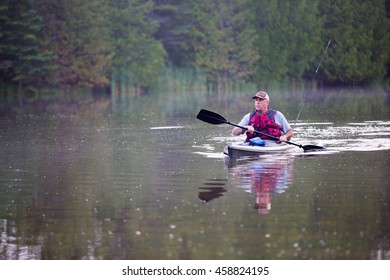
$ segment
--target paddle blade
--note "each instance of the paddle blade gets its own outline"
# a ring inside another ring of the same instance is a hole
[[[304,149],[304,152],[309,152],[324,151],[327,149],[325,148],[320,146],[312,145],[305,145],[300,147]]]
[[[207,123],[216,125],[223,124],[227,124],[228,122],[223,116],[217,113],[203,109],[201,109],[196,118]]]

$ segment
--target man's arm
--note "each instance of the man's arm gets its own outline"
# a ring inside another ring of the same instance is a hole
[[[278,123],[282,126],[282,130],[284,134],[278,139],[282,142],[286,142],[286,141],[291,139],[293,135],[293,131],[290,125],[283,114],[282,113],[278,111],[278,113],[276,117],[279,119],[275,121]]]
[[[234,127],[232,130],[232,135],[234,136],[238,136],[244,133],[246,130],[242,129],[238,127]]]
[[[287,142],[286,141],[291,139],[293,135],[293,130],[290,128],[286,133],[279,138],[279,141],[283,142]]]
[[[246,114],[248,115],[245,115],[238,125],[242,126],[243,127],[247,127],[250,131],[252,127],[252,133],[253,131],[253,127],[249,126],[248,128],[248,126],[250,119],[250,113]],[[247,131],[238,127],[234,127],[232,130],[232,135],[237,136],[238,136],[246,132]]]

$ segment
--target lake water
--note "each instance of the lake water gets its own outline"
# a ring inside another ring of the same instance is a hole
[[[271,106],[282,111],[295,129],[294,143],[319,145],[328,148],[331,152],[306,154],[298,147],[290,153],[231,163],[222,153],[224,146],[240,139],[230,136],[231,127],[226,125],[216,126],[199,121],[194,117],[202,107],[222,114],[232,122],[238,123],[243,115],[252,109],[251,92],[238,95],[193,95],[162,94],[158,96],[60,102],[42,107],[26,104],[12,113],[2,114],[0,121],[0,259],[288,259],[390,259],[390,96],[381,90],[354,89],[339,89],[313,93],[305,105],[299,121],[294,121],[303,101],[304,92],[270,92]]]

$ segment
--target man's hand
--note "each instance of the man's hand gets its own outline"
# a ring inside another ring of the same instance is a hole
[[[281,137],[280,135],[279,141],[282,142],[286,142],[287,140],[287,139],[286,135],[282,135]]]
[[[253,133],[254,131],[255,130],[253,126],[248,126],[246,127],[248,132]]]

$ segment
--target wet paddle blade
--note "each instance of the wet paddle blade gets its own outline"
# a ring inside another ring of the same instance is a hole
[[[314,145],[305,145],[300,147],[303,149],[304,149],[305,152],[309,152],[322,151],[326,151],[327,149],[323,147]]]
[[[196,118],[207,123],[216,125],[223,124],[227,124],[228,122],[223,116],[214,112],[209,111],[204,109],[201,109]]]

